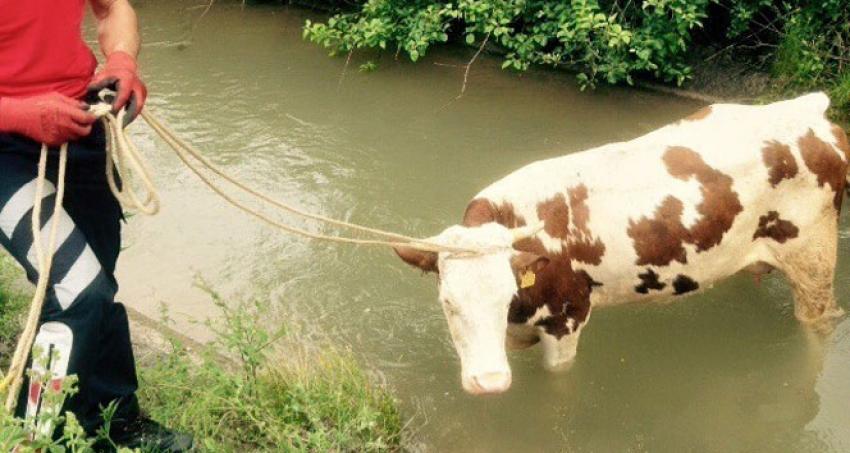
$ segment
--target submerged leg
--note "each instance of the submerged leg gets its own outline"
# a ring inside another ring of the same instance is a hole
[[[528,348],[536,344],[541,340],[536,327],[525,324],[513,324],[509,323],[508,325],[506,339],[506,349],[515,351]]]
[[[564,329],[559,329],[558,334],[553,334],[551,329],[541,329],[539,334],[543,350],[543,360],[544,368],[550,371],[560,371],[568,369],[574,361],[577,352],[577,348],[581,331],[587,319],[583,322],[579,323],[575,319],[567,318],[564,325]]]
[[[579,332],[575,332],[560,338],[547,333],[541,333],[541,342],[543,346],[543,362],[545,370],[554,371],[562,371],[570,368],[577,353],[577,348],[579,336]]]

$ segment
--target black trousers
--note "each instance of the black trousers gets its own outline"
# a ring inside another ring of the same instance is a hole
[[[47,237],[51,222],[58,222],[57,241],[45,304],[29,366],[38,371],[49,370],[53,379],[46,391],[57,388],[65,376],[77,375],[79,392],[65,401],[63,407],[46,407],[41,382],[25,382],[18,405],[18,417],[33,417],[41,411],[72,411],[87,431],[92,432],[101,424],[101,409],[116,400],[119,405],[115,418],[129,420],[138,415],[138,403],[136,399],[137,379],[126,311],[114,298],[118,288],[114,273],[120,248],[121,208],[110,191],[105,177],[105,141],[103,127],[98,123],[89,137],[69,144],[63,211],[53,213],[58,150],[51,148],[48,163],[48,180],[42,201],[42,242],[47,248]],[[0,134],[0,243],[23,266],[30,281],[35,283],[38,277],[37,263],[32,245],[31,215],[34,202],[40,144],[17,135]],[[40,426],[47,434],[56,427]]]

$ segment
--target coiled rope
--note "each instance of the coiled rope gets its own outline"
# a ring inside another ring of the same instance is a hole
[[[230,204],[248,214],[280,230],[312,239],[358,245],[405,247],[432,252],[446,252],[461,256],[473,256],[494,251],[489,249],[473,249],[446,246],[417,238],[310,213],[274,199],[244,184],[227,174],[193,147],[178,137],[149,111],[142,111],[141,115],[150,127],[174,150],[180,160],[214,192]],[[19,339],[8,371],[0,384],[0,394],[6,392],[5,409],[11,413],[15,409],[22,384],[28,353],[33,345],[47,290],[58,228],[58,218],[64,198],[68,147],[67,143],[60,146],[55,200],[45,250],[42,237],[41,206],[45,190],[48,147],[42,144],[39,161],[32,220],[33,247],[36,255],[38,278],[24,329]],[[151,172],[134,143],[129,138],[123,127],[124,109],[113,115],[109,103],[93,104],[90,111],[102,121],[107,136],[106,165],[106,179],[112,193],[125,210],[151,215],[156,214],[160,207],[160,198],[151,177]],[[257,200],[299,217],[383,238],[379,239],[367,239],[316,233],[277,221],[230,196],[205,173],[204,168]],[[135,184],[142,187],[142,194],[135,189]],[[122,181],[120,188],[116,176]]]

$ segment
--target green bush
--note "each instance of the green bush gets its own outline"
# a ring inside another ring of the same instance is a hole
[[[782,91],[802,91],[816,88],[827,89],[833,101],[833,109],[838,112],[837,116],[847,118],[850,114],[850,72],[847,68],[850,63],[850,7],[845,0],[821,0],[823,1],[800,2],[804,5],[784,5],[784,9],[779,12],[785,18],[783,32],[777,44],[771,68],[772,73],[780,85]]]
[[[337,14],[324,23],[306,22],[304,36],[336,53],[346,53],[356,49],[393,47],[404,52],[414,61],[424,56],[431,45],[449,41],[451,33],[462,37],[467,44],[487,42],[500,46],[505,52],[504,68],[524,70],[533,64],[568,65],[582,70],[581,80],[589,84],[601,79],[610,83],[631,82],[633,74],[644,72],[664,80],[682,83],[690,73],[684,58],[690,38],[688,33],[704,19],[707,0],[649,0],[608,4],[598,0],[554,1],[550,0],[461,0],[454,2],[428,0],[369,0],[358,11]]]
[[[720,49],[738,50],[735,59],[744,58],[763,69],[765,62],[782,86],[832,89],[843,78],[850,59],[850,6],[845,0],[458,0],[368,0],[321,23],[306,21],[303,37],[330,50],[332,54],[344,54],[361,49],[385,49],[405,54],[413,61],[421,59],[433,45],[455,40],[471,45],[493,45],[504,53],[503,68],[524,70],[533,64],[565,66],[577,71],[582,86],[592,85],[598,81],[632,83],[637,76],[681,84],[692,75],[689,63],[700,55]]]

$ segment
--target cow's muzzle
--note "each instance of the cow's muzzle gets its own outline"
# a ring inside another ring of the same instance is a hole
[[[502,393],[510,387],[512,381],[511,372],[488,372],[475,375],[464,376],[463,381],[463,387],[465,391],[471,394],[476,395],[497,394]]]

